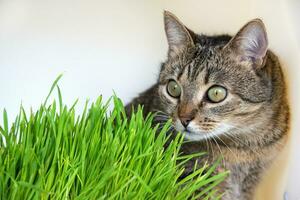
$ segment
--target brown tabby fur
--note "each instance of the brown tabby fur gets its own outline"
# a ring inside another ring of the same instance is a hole
[[[255,189],[263,174],[286,143],[289,120],[289,109],[286,94],[286,88],[280,64],[277,57],[267,48],[267,40],[264,26],[261,20],[256,19],[247,24],[233,37],[227,35],[213,36],[197,35],[188,29],[171,13],[165,11],[165,27],[169,44],[168,59],[162,65],[160,74],[157,83],[134,99],[125,107],[129,116],[132,109],[140,104],[144,106],[145,116],[149,112],[156,112],[156,123],[162,123],[171,118],[174,130],[185,132],[179,120],[183,117],[190,117],[198,131],[192,130],[197,138],[186,138],[187,142],[182,146],[182,152],[188,154],[203,151],[208,152],[207,160],[212,164],[219,156],[223,158],[224,168],[230,171],[229,177],[219,187],[225,194],[222,199],[231,200],[252,200]],[[212,103],[208,101],[205,93],[211,85],[221,85],[226,87],[228,91],[228,96],[222,103]],[[170,79],[176,80],[182,88],[182,94],[178,99],[167,96],[166,85]],[[192,171],[195,159],[186,165],[186,175]],[[229,128],[222,128],[222,124],[230,124]],[[198,161],[203,162],[203,156]],[[197,136],[203,135],[202,139]],[[215,133],[219,127],[220,131]]]

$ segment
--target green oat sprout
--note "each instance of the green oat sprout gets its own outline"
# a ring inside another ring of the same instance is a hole
[[[3,111],[3,121],[0,126],[0,199],[6,200],[31,199],[59,199],[93,200],[98,199],[119,200],[135,200],[150,199],[155,200],[211,199],[220,198],[215,188],[227,176],[227,172],[219,173],[214,173],[218,163],[211,166],[206,165],[201,168],[197,168],[194,172],[183,179],[179,179],[183,172],[185,162],[194,157],[203,154],[184,156],[180,154],[180,147],[184,141],[182,135],[178,134],[166,148],[166,143],[169,139],[167,133],[170,127],[170,121],[161,129],[152,126],[153,113],[144,118],[141,107],[127,119],[122,101],[114,95],[109,101],[103,102],[101,95],[94,103],[86,103],[83,112],[79,115],[75,114],[76,102],[70,108],[64,105],[61,91],[57,84],[62,75],[55,80],[45,101],[37,111],[27,114],[22,106],[18,115],[12,125],[9,124],[6,110]],[[58,95],[57,100],[49,104],[49,98],[56,88]],[[113,103],[113,109],[108,111],[109,103]]]

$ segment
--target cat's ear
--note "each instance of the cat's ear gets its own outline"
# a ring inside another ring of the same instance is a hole
[[[164,11],[164,25],[169,47],[169,56],[173,56],[177,54],[185,48],[193,46],[194,44],[192,37],[189,32],[187,28],[180,22],[176,16],[171,13],[167,11]]]
[[[232,53],[233,51],[235,57],[240,61],[246,61],[250,62],[255,65],[254,66],[259,68],[263,65],[268,46],[268,42],[266,30],[263,22],[259,19],[254,19],[241,28],[239,31],[230,41],[224,48],[229,49]]]

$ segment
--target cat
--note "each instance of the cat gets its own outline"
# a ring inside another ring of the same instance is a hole
[[[276,55],[268,49],[268,41],[265,27],[261,19],[255,19],[249,22],[240,29],[235,36],[224,35],[210,36],[196,34],[185,26],[176,16],[165,10],[164,15],[165,30],[169,47],[167,59],[162,65],[157,83],[132,100],[125,108],[128,115],[139,105],[143,106],[145,116],[150,112],[157,113],[155,119],[157,123],[163,123],[172,118],[173,131],[183,133],[186,141],[181,150],[184,154],[189,154],[204,151],[208,152],[206,161],[213,164],[218,157],[222,157],[224,169],[229,170],[230,174],[218,188],[225,193],[221,199],[228,200],[250,200],[254,198],[255,189],[263,175],[280,151],[285,145],[288,137],[289,119],[289,108],[287,100],[286,87],[280,63]],[[193,170],[195,159],[185,165],[187,175]],[[203,159],[198,158],[200,163]]]

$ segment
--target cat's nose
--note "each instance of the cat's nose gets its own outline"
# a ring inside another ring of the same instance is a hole
[[[178,117],[184,127],[187,128],[187,127],[191,121],[195,118],[197,111],[197,106],[192,103],[187,102],[179,105],[178,110]]]
[[[181,117],[180,120],[182,124],[186,129],[189,124],[193,119],[192,117]]]

